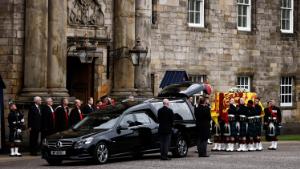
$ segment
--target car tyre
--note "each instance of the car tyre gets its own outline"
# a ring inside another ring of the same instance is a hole
[[[57,166],[62,164],[62,160],[60,159],[46,159],[46,160],[50,166]]]
[[[186,139],[181,135],[179,135],[177,139],[175,144],[175,148],[172,152],[172,155],[175,157],[186,157],[188,152],[188,147]]]
[[[98,143],[95,149],[94,155],[94,159],[97,164],[105,164],[108,160],[109,154],[109,150],[107,144],[103,142],[99,142],[101,143]]]

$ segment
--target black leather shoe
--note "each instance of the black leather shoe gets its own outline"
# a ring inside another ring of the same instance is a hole
[[[198,155],[198,157],[209,157],[209,155]]]

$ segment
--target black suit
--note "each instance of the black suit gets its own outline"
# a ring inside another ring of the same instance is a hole
[[[161,157],[162,159],[166,159],[169,157],[167,157],[169,149],[170,139],[171,141],[172,130],[174,119],[174,115],[173,111],[169,108],[165,106],[164,106],[158,110],[158,117],[159,127],[158,131],[160,135],[160,142],[161,146],[160,147],[161,153]]]
[[[87,105],[84,106],[82,110],[83,115],[85,116],[89,114],[94,112],[94,109],[92,105],[91,106],[87,104]]]
[[[28,113],[28,128],[31,128],[30,133],[30,138],[29,142],[30,146],[30,153],[32,154],[36,154],[39,148],[39,144],[40,145],[38,142],[39,136],[41,129],[41,111],[40,106],[36,106],[35,104],[31,106]]]
[[[195,111],[196,125],[198,133],[198,145],[197,145],[199,156],[205,156],[208,154],[206,153],[207,147],[207,141],[209,137],[210,128],[210,124],[211,118],[210,109],[208,106],[200,105],[195,109]]]
[[[76,107],[72,109],[69,116],[69,123],[71,127],[72,127],[80,121],[81,121],[83,117],[81,113],[80,109],[79,109]]]
[[[57,132],[60,132],[68,129],[69,128],[68,119],[69,110],[68,107],[58,106],[55,110],[55,127]]]
[[[47,105],[43,106],[42,110],[42,114],[41,116],[42,122],[41,126],[42,130],[42,138],[44,138],[49,135],[53,134],[55,132],[55,128],[54,124],[55,117],[53,108]]]

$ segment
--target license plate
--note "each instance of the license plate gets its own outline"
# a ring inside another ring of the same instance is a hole
[[[66,155],[66,151],[51,151],[50,153],[51,155],[60,156]]]

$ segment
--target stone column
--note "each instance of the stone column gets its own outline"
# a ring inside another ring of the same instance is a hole
[[[48,65],[47,78],[48,82],[47,86],[50,94],[52,96],[64,97],[69,96],[67,92],[66,85],[66,76],[67,56],[66,52],[67,48],[67,42],[66,31],[65,27],[67,24],[67,0],[49,0],[49,27],[48,34],[49,32],[48,47]]]
[[[137,90],[138,95],[146,96],[153,95],[150,88],[150,82],[151,84],[150,75],[150,65],[151,57],[150,59],[151,53],[150,54],[151,44],[151,27],[152,21],[151,23],[152,9],[152,1],[148,0],[135,0],[136,2],[136,11],[135,36],[137,40],[138,36],[141,40],[142,45],[144,48],[148,47],[148,53],[146,57],[144,58],[140,58],[140,62],[138,66],[135,67],[135,87]]]
[[[22,95],[25,96],[30,96],[41,95],[39,96],[47,95],[47,55],[48,33],[48,0],[26,0],[26,7],[25,12],[26,10],[25,29],[25,54],[24,77],[24,87]]]
[[[132,63],[130,59],[129,53],[128,51],[134,46],[135,40],[135,0],[114,0],[114,22],[116,26],[114,28],[114,60],[113,58],[114,66],[114,71],[113,86],[112,95],[122,97],[130,95],[135,94],[134,83],[134,68]]]

